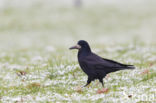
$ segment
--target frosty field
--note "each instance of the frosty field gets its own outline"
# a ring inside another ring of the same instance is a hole
[[[155,30],[156,24],[156,1],[152,0],[138,0],[137,2],[134,0],[128,2],[121,0],[118,2],[111,0],[107,0],[103,2],[100,0],[90,2],[89,0],[84,1],[84,3],[81,8],[74,7],[72,0],[63,0],[60,2],[57,0],[29,0],[25,1],[19,0],[0,0],[0,103],[77,103],[156,103],[156,28]],[[77,43],[77,41],[82,39],[86,40],[91,44],[92,51],[105,58],[112,59],[124,63],[135,65],[137,69],[131,70],[127,70],[110,73],[104,80],[104,86],[109,90],[106,92],[98,92],[102,87],[98,80],[92,82],[90,86],[85,88],[79,89],[87,82],[87,77],[80,68],[77,61],[77,51],[71,51],[67,48]]]

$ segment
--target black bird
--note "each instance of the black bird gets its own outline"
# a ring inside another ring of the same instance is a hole
[[[93,80],[97,79],[101,82],[103,87],[104,87],[103,80],[103,79],[106,75],[106,74],[117,71],[122,70],[128,69],[132,69],[136,68],[132,65],[128,65],[119,63],[115,61],[103,58],[99,56],[92,52],[90,47],[88,43],[86,41],[82,40],[78,41],[77,45],[70,48],[68,49],[78,49],[78,60],[79,64],[82,69],[88,76],[87,84],[84,87],[91,83],[91,81],[95,81]]]

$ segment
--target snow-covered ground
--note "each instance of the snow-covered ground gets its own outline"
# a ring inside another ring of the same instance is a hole
[[[89,102],[104,103],[155,103],[156,101],[156,39],[155,41],[156,35],[156,12],[155,14],[156,6],[155,7],[156,1],[152,0],[95,0],[84,0],[81,8],[74,7],[73,0],[0,0],[0,102],[4,103],[21,102],[58,102],[56,103],[65,102],[84,102],[91,103]],[[103,57],[116,60],[123,63],[132,64],[136,66],[136,70],[128,70],[112,73],[104,79],[105,88],[108,88],[108,92],[98,91],[102,89],[101,85],[97,80],[91,83],[90,87],[80,88],[82,86],[86,83],[87,77],[80,68],[77,62],[77,51],[70,51],[67,49],[81,39],[87,40],[91,45],[93,51]]]

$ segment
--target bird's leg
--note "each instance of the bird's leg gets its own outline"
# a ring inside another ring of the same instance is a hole
[[[88,76],[87,84],[85,85],[84,86],[84,87],[88,86],[91,82],[91,80]]]
[[[99,80],[101,83],[104,88],[104,86],[103,79],[99,79]]]

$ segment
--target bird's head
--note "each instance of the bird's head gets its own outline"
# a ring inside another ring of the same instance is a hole
[[[79,51],[83,51],[81,50],[86,51],[91,51],[89,44],[88,45],[87,41],[83,40],[79,40],[77,44],[78,45],[73,46],[70,48],[68,49],[78,49]]]

